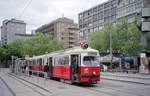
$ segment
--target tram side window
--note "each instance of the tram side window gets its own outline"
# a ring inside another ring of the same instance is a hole
[[[36,65],[36,60],[33,60],[33,65]]]
[[[43,63],[41,58],[39,59],[37,59],[37,65],[42,65]]]
[[[69,67],[69,56],[65,56],[64,59],[64,65],[68,65]]]
[[[64,56],[66,57],[55,57],[54,62],[55,60],[55,65],[58,66],[66,66],[67,65],[68,67],[69,63],[69,56]]]
[[[29,61],[29,65],[33,65],[33,62],[31,61]]]
[[[55,66],[58,66],[59,65],[58,58],[54,58],[54,59],[55,64],[54,62]]]

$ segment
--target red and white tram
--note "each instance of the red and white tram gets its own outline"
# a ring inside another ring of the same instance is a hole
[[[32,73],[38,74],[37,73],[36,71],[42,71],[40,74],[40,75],[44,75],[44,64],[45,66],[48,62],[49,68],[48,76],[51,78],[58,78],[62,80],[66,80],[72,82],[76,82],[83,83],[81,82],[88,83],[98,83],[96,82],[100,81],[100,74],[99,57],[99,51],[98,51],[94,49],[89,48],[85,49],[79,47],[75,47],[75,48],[68,49],[54,52],[46,54],[39,56],[35,56],[31,58],[30,59],[30,65],[32,66],[32,70],[36,70]]]

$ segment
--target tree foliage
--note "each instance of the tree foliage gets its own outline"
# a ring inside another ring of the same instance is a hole
[[[45,35],[41,33],[38,33],[38,34],[30,39],[23,41],[22,52],[23,56],[27,55],[31,56],[36,55],[34,56],[44,54],[50,52],[57,51],[55,50],[60,50],[64,48],[63,44],[64,43],[56,38],[51,38],[53,37],[47,34]]]
[[[31,56],[35,56],[51,52],[63,49],[64,48],[64,44],[63,41],[61,41],[56,38],[51,38],[53,37],[47,34],[37,33],[39,34],[37,34],[31,38],[27,40],[17,40],[10,44],[3,46],[3,48],[0,48],[0,59],[6,57],[5,59],[11,59],[11,56],[14,56],[23,57],[27,55]]]
[[[136,24],[133,23],[129,24],[124,20],[123,20],[118,23],[119,24],[113,25],[115,24],[109,23],[105,24],[104,28],[98,32],[94,32],[91,36],[89,41],[89,45],[93,48],[94,48],[100,51],[105,51],[105,53],[108,49],[109,51],[110,45],[110,32],[112,32],[112,48],[113,52],[118,52],[125,53],[131,55],[136,55],[142,50],[146,48],[144,48],[140,45],[140,41],[141,33],[138,29],[136,25]],[[148,37],[148,43],[150,43],[150,37]],[[147,46],[146,49],[150,48],[150,47]],[[147,33],[148,35],[150,34],[148,33]]]
[[[0,60],[2,60],[6,57],[7,53],[6,54],[6,49],[5,49],[1,47],[0,48]]]

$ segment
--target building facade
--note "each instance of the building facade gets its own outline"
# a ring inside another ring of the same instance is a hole
[[[133,22],[135,19],[135,14],[140,15],[142,22],[144,19],[142,18],[142,10],[144,9],[145,5],[149,8],[150,4],[150,0],[109,0],[106,2],[89,9],[84,11],[80,13],[79,14],[79,43],[84,41],[88,41],[91,34],[92,33],[97,31],[103,28],[104,24],[109,21],[110,22],[117,22],[121,19],[125,19],[129,23]],[[146,22],[141,24],[144,25],[141,27],[145,30],[146,29],[150,29],[150,24]],[[144,12],[147,14],[150,14],[150,9],[148,8],[146,10],[147,11],[143,11]]]
[[[13,42],[14,40],[18,40],[18,38],[20,38],[22,40],[26,39],[27,38],[29,37],[22,38],[24,37],[20,36],[22,37],[17,37],[19,36],[15,34],[25,34],[26,32],[26,23],[24,23],[24,21],[13,19],[10,20],[4,20],[1,27],[1,37],[2,45],[8,44]]]
[[[49,34],[52,35],[53,38],[58,38],[59,40],[63,40],[65,45],[63,46],[66,48],[72,48],[72,47],[77,45],[78,37],[78,24],[76,24],[73,22],[74,21],[65,17],[61,17],[63,18],[59,18],[53,21],[48,24],[46,24],[42,26],[35,30],[36,34],[37,32],[41,32],[45,34]]]
[[[116,17],[117,13],[116,14],[117,6],[117,0],[109,0],[109,1],[98,5],[94,7],[84,11],[80,13],[79,14],[79,43],[81,43],[81,42],[89,40],[89,38],[91,34],[92,33],[97,31],[103,28],[104,24],[109,21],[114,21],[114,22],[116,21]]]
[[[133,22],[135,18],[134,19],[135,15],[135,14],[140,15],[141,15],[141,11],[143,7],[143,0],[118,0],[117,13],[117,19],[119,20],[123,18],[125,18],[129,24],[130,23]]]
[[[14,34],[15,36],[14,40],[25,40],[29,39],[35,35],[33,34],[20,34],[16,33]]]

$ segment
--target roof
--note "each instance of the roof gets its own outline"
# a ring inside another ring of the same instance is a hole
[[[91,48],[83,49],[80,47],[75,47],[70,50],[66,50],[65,54],[66,53],[79,53],[92,52],[99,52],[99,51]]]
[[[49,53],[48,54],[44,54],[39,56],[34,56],[29,59],[36,59],[34,58],[38,59],[36,58],[42,58],[46,56],[53,56],[57,55],[70,54],[77,54],[90,52],[94,52],[99,53],[99,51],[91,48],[83,49],[81,47],[77,46],[78,47],[68,48],[70,49],[61,50]]]

